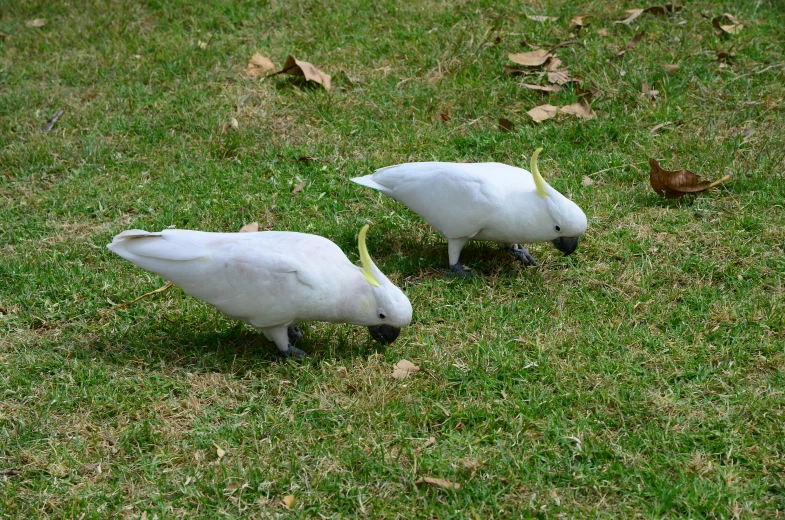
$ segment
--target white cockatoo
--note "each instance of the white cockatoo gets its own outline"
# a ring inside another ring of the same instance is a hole
[[[355,266],[335,243],[321,236],[294,232],[218,233],[171,229],[155,233],[139,230],[129,230],[118,234],[107,248],[139,267],[155,273],[172,282],[188,294],[212,305],[229,318],[244,322],[260,330],[287,357],[301,357],[306,354],[292,344],[303,336],[296,327],[300,322],[321,321],[367,326],[372,337],[382,343],[390,343],[396,339],[402,327],[410,323],[412,312],[410,301],[377,267],[369,256],[365,242],[368,224],[360,231],[358,243],[362,268]]]
[[[422,162],[408,163],[382,168],[370,175],[350,179],[356,183],[373,188],[404,204],[446,237],[448,243],[449,265],[456,274],[465,275],[465,270],[459,262],[460,252],[470,239],[504,243],[508,251],[527,265],[537,265],[536,261],[521,244],[551,241],[556,248],[568,255],[578,247],[578,237],[587,230],[587,217],[579,207],[545,182],[538,170],[537,159],[542,147],[533,153],[531,160],[531,171],[499,163],[468,163]]]

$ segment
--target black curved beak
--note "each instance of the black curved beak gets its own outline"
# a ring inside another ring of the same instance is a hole
[[[578,237],[561,237],[552,241],[552,243],[557,249],[561,251],[566,255],[573,253],[578,247]]]
[[[390,344],[397,338],[400,332],[400,328],[396,328],[388,325],[378,325],[376,326],[368,326],[368,330],[373,339],[382,344]]]

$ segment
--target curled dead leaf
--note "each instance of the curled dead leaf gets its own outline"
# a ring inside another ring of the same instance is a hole
[[[509,53],[507,58],[517,64],[530,67],[534,67],[543,65],[551,55],[549,51],[544,49],[537,49],[537,50],[521,53]]]
[[[514,132],[515,126],[513,122],[505,118],[499,118],[498,121],[499,130],[505,133],[510,132]]]
[[[542,105],[530,109],[527,113],[534,121],[538,123],[551,118],[555,117],[559,110],[559,107],[548,104]]]
[[[503,65],[503,68],[504,72],[508,74],[513,75],[525,74],[529,72],[529,70],[524,68],[505,65]]]
[[[565,106],[560,107],[559,111],[562,113],[573,115],[580,118],[587,119],[591,119],[595,117],[595,115],[586,99],[582,98],[576,103]]]
[[[688,170],[669,171],[661,168],[657,160],[650,157],[649,162],[651,168],[650,173],[650,184],[655,192],[668,198],[677,198],[681,197],[687,193],[696,193],[704,191],[729,179],[729,174],[723,177],[717,181],[713,182],[702,180],[700,176]]]
[[[306,181],[303,181],[298,184],[295,187],[292,192],[293,196],[294,195],[298,193],[305,187],[306,183]]]
[[[663,16],[670,12],[680,11],[681,7],[670,3],[665,5],[665,7],[658,5],[651,6],[647,8],[639,9],[627,9],[628,16],[621,20],[614,21],[614,24],[629,24],[641,15],[647,13]]]
[[[555,71],[550,71],[547,76],[550,83],[554,83],[559,85],[563,85],[573,80],[572,78],[567,70],[557,70]]]
[[[396,364],[393,372],[392,377],[399,380],[402,380],[406,378],[410,375],[420,371],[420,367],[416,365],[405,359],[402,359]]]
[[[588,176],[587,175],[583,175],[581,183],[582,186],[587,187],[592,185],[596,182]]]
[[[226,455],[226,451],[216,444],[214,444],[214,445],[216,449],[216,453],[219,461]]]
[[[242,233],[247,232],[258,232],[259,230],[259,223],[257,222],[252,222],[241,227],[238,232]]]
[[[422,487],[422,485],[426,484],[437,487],[441,487],[447,489],[460,489],[460,484],[451,482],[443,479],[430,477],[423,477],[414,483],[418,487]]]
[[[627,51],[633,47],[638,43],[639,43],[645,34],[645,30],[643,30],[636,34],[635,34],[633,38],[621,49],[613,57],[616,58],[623,56]]]
[[[37,19],[28,20],[25,24],[27,27],[38,28],[45,26],[46,22],[46,20],[42,18],[35,18]]]
[[[521,85],[530,90],[533,90],[547,92],[558,92],[563,89],[558,85],[543,85],[545,86],[524,83]]]
[[[295,501],[295,496],[293,495],[286,495],[283,499],[284,504],[287,509],[291,509]]]
[[[289,55],[286,60],[283,69],[274,74],[287,74],[304,77],[308,81],[313,81],[321,85],[327,90],[331,90],[331,76],[323,72],[309,62],[298,60],[291,55]]]
[[[680,69],[680,65],[678,64],[666,64],[664,65],[663,66],[663,70],[669,75],[673,75],[679,71]]]
[[[712,25],[717,29],[727,34],[738,34],[744,26],[741,22],[732,15],[728,13],[724,13],[723,15],[716,17],[712,20]]]
[[[547,16],[535,15],[526,15],[527,18],[536,22],[541,23],[550,22],[554,22],[558,20],[558,17]]]
[[[426,441],[423,447],[426,448],[427,448],[436,444],[436,440],[435,437],[432,436]]]
[[[597,30],[597,34],[598,34],[601,36],[605,37],[609,36],[609,33],[607,29],[603,27]]]
[[[243,69],[245,73],[248,77],[253,78],[271,73],[275,70],[275,66],[269,58],[255,52],[248,64],[248,66]]]
[[[589,14],[581,14],[571,19],[569,26],[576,26],[579,28],[585,27],[589,25],[585,20],[593,15]]]

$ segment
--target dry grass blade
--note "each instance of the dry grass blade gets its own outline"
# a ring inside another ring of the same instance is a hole
[[[558,17],[547,16],[537,15],[526,15],[527,18],[533,21],[540,23],[550,22],[554,22],[558,20]]]
[[[558,85],[553,84],[551,85],[544,85],[544,86],[532,84],[523,83],[522,86],[530,90],[540,91],[545,92],[558,92],[563,89]]]
[[[129,306],[134,304],[141,300],[149,297],[156,294],[164,292],[175,285],[171,282],[167,282],[165,285],[157,289],[144,294],[129,302],[115,306],[116,309],[129,307]]]
[[[422,485],[427,484],[431,486],[439,487],[447,489],[460,489],[460,484],[449,481],[443,479],[430,477],[423,477],[414,483],[417,487],[421,487]]]

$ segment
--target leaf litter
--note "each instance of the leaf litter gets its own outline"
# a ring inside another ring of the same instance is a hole
[[[392,377],[399,380],[402,380],[406,378],[410,375],[416,373],[420,371],[420,367],[416,365],[405,359],[402,359],[395,365]]]
[[[663,170],[656,159],[650,157],[649,162],[651,168],[649,178],[651,186],[655,192],[668,198],[679,198],[688,193],[699,193],[724,182],[730,179],[731,175],[726,175],[716,181],[712,182],[703,179],[694,172],[684,169],[673,171]]]
[[[243,69],[246,75],[251,78],[255,78],[272,73],[275,69],[275,65],[269,58],[258,53],[255,53],[252,57],[248,64],[248,66]]]
[[[303,77],[308,81],[312,81],[321,85],[327,90],[331,90],[331,76],[323,72],[309,62],[298,60],[289,54],[286,59],[283,69],[273,75],[286,74]]]

